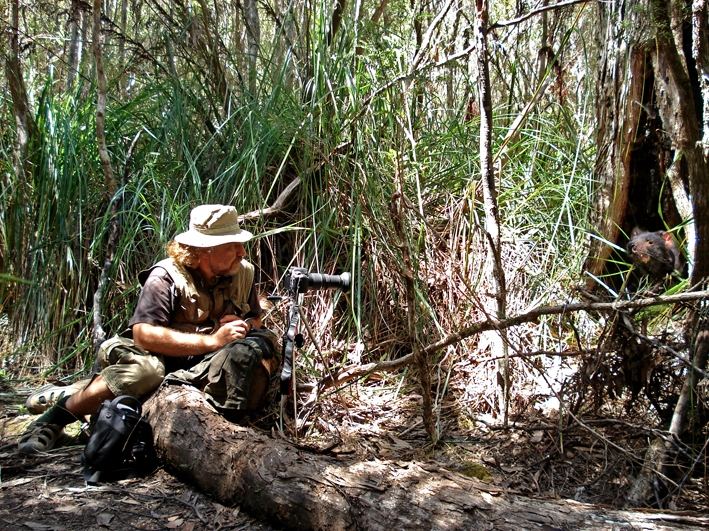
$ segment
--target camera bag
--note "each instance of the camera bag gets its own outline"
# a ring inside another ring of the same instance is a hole
[[[80,460],[84,467],[83,474],[88,485],[94,485],[99,483],[141,477],[153,471],[157,463],[153,445],[152,430],[149,424],[142,416],[142,407],[140,401],[131,396],[123,395],[111,400],[104,401],[99,410],[89,441],[80,456]]]

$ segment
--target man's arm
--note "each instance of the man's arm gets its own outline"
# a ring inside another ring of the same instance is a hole
[[[228,322],[224,322],[214,334],[203,334],[182,332],[166,327],[144,323],[138,323],[133,326],[133,338],[136,344],[153,353],[176,357],[182,357],[205,354],[217,350],[235,340],[244,338],[250,330],[249,323],[239,319]]]
[[[262,326],[261,311],[254,284],[251,288],[250,298],[251,310],[244,319],[233,314],[222,317],[216,330],[211,334],[206,334],[183,332],[169,328],[173,312],[179,301],[173,300],[172,280],[164,268],[159,267],[154,269],[145,281],[134,313],[129,323],[132,329],[134,342],[146,350],[154,353],[172,357],[184,357],[212,352],[235,340],[244,338],[252,328],[257,329]]]

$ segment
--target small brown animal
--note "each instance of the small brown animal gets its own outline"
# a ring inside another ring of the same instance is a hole
[[[663,231],[651,232],[641,232],[638,228],[634,228],[631,234],[631,238],[627,245],[627,250],[633,263],[644,273],[655,279],[661,279],[666,275],[681,269],[681,263],[680,252],[670,232]]]

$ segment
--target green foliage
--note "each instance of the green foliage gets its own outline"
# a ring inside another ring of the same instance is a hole
[[[262,12],[261,42],[256,70],[248,70],[242,27],[223,12],[211,14],[209,28],[180,3],[171,14],[157,1],[154,14],[129,12],[128,38],[110,35],[104,50],[110,89],[105,131],[114,171],[121,182],[116,198],[121,232],[103,308],[110,334],[124,329],[137,295],[136,274],[162,255],[165,242],[186,227],[189,209],[202,202],[231,202],[241,213],[266,208],[298,176],[301,184],[280,215],[248,221],[248,228],[261,236],[249,247],[266,294],[273,290],[286,266],[297,265],[323,272],[353,271],[354,289],[330,307],[330,296],[308,294],[308,311],[328,337],[388,345],[363,354],[371,359],[393,358],[409,348],[412,340],[404,333],[407,311],[417,311],[420,336],[431,340],[480,316],[476,288],[485,282],[483,208],[475,189],[478,178],[479,120],[473,111],[477,84],[469,55],[436,67],[436,61],[469,45],[465,16],[452,12],[431,35],[433,43],[415,70],[410,65],[416,51],[413,16],[419,16],[424,32],[437,13],[413,14],[408,3],[395,3],[377,24],[348,10],[336,35],[330,35],[331,4],[317,1],[310,10],[292,4],[294,20]],[[0,310],[8,311],[21,337],[17,350],[43,374],[56,370],[76,372],[91,364],[92,300],[105,257],[110,214],[95,138],[95,86],[85,77],[69,88],[58,78],[35,71],[29,89],[38,127],[30,152],[31,173],[25,182],[12,171],[12,136],[3,131],[0,161],[5,185],[0,193]],[[499,201],[510,265],[511,283],[522,301],[548,299],[551,283],[572,283],[581,259],[584,222],[590,202],[589,87],[582,83],[573,97],[562,98],[552,89],[531,113],[507,153],[499,180]],[[494,138],[497,150],[529,93],[531,59],[515,49],[512,69],[505,49],[492,47],[492,57],[498,90]],[[404,246],[409,249],[415,268],[417,308],[406,308],[402,279]],[[402,217],[410,238],[400,242],[395,235],[390,201],[399,188],[408,199]],[[567,50],[583,66],[582,41],[572,39]],[[11,123],[12,109],[7,99],[0,110],[2,124]],[[347,363],[347,348],[340,349],[333,362]],[[572,86],[573,82],[559,78],[559,85]],[[255,81],[244,77],[256,71]]]

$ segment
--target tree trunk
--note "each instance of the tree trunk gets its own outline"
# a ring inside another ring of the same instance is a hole
[[[70,12],[70,19],[69,23],[71,36],[68,44],[67,85],[67,90],[71,92],[81,59],[81,55],[83,47],[83,42],[79,39],[82,16],[79,1],[73,0]]]
[[[493,276],[496,301],[496,318],[503,320],[506,314],[506,285],[504,271],[502,267],[501,254],[500,220],[492,156],[492,101],[488,58],[487,29],[489,25],[487,0],[476,0],[475,5],[474,35],[476,50],[480,116],[480,149],[479,154],[485,213],[485,228]],[[506,332],[498,331],[491,345],[498,345],[494,356],[499,359],[497,374],[500,390],[498,403],[499,411],[504,423],[507,424],[509,395],[511,378],[509,368],[509,355]]]
[[[693,3],[693,56],[696,63],[702,97],[702,111],[703,145],[705,156],[709,153],[709,17],[707,11],[707,0],[695,0]]]
[[[673,150],[684,158],[688,173],[689,188],[692,199],[696,235],[695,240],[687,243],[694,248],[693,254],[695,261],[690,280],[690,286],[704,285],[709,275],[709,212],[706,206],[709,199],[709,174],[702,146],[702,125],[699,120],[691,83],[686,61],[673,36],[670,12],[671,7],[663,3],[650,2],[652,19],[656,26],[656,31],[653,61],[659,113],[665,130],[671,139]],[[666,454],[673,449],[658,440],[653,442],[646,456],[645,466],[635,483],[628,499],[629,504],[638,505],[649,499],[653,492],[655,475],[663,477],[667,474]],[[689,326],[687,331],[690,342],[693,365],[702,371],[706,365],[709,340],[706,317],[696,309],[689,312]],[[669,433],[675,437],[680,438],[687,428],[689,415],[694,399],[695,388],[700,376],[699,371],[688,371],[669,428]],[[706,35],[696,34],[696,38],[706,39]]]
[[[229,115],[230,103],[231,98],[228,81],[226,75],[220,56],[221,42],[218,32],[213,31],[211,20],[210,11],[205,0],[198,0],[201,7],[202,23],[203,34],[198,34],[198,41],[199,49],[207,65],[209,65],[210,78],[215,91],[219,95],[222,111],[222,116],[216,108],[215,110],[215,116],[220,120]]]
[[[341,530],[396,529],[421,530],[464,529],[468,530],[573,529],[577,531],[604,529],[698,530],[708,528],[709,519],[669,514],[609,510],[572,501],[529,499],[505,493],[501,488],[442,469],[438,465],[412,462],[360,461],[320,455],[300,449],[288,441],[272,438],[226,421],[208,404],[199,391],[191,387],[163,386],[145,405],[144,409],[153,428],[156,448],[166,467],[191,482],[221,503],[240,506],[252,516],[286,529]]]
[[[6,201],[5,220],[13,220],[3,230],[3,245],[12,252],[0,252],[0,270],[13,275],[22,276],[23,264],[27,258],[28,236],[23,228],[25,219],[31,216],[32,165],[28,157],[30,144],[37,135],[37,128],[30,105],[21,67],[20,56],[19,20],[20,12],[18,0],[13,0],[9,10],[10,19],[7,25],[6,31],[8,38],[8,52],[5,57],[5,71],[12,101],[12,109],[15,120],[15,138],[13,144],[13,175],[8,171],[4,171],[0,182],[3,189],[11,198]],[[18,296],[18,288],[9,282],[0,283],[0,305],[4,305],[10,300]]]
[[[19,51],[19,0],[13,0],[11,7],[11,18],[8,30],[9,37],[10,51],[6,58],[6,73],[11,96],[16,125],[16,136],[13,161],[15,173],[22,185],[19,191],[22,194],[17,202],[22,203],[26,200],[24,187],[27,176],[27,158],[30,140],[34,136],[36,127],[31,111],[20,62]]]
[[[655,83],[658,95],[658,107],[664,130],[668,132],[674,152],[682,153],[686,161],[688,169],[689,192],[692,199],[696,232],[696,240],[688,244],[694,247],[695,262],[689,285],[695,285],[709,277],[709,211],[706,204],[709,199],[709,175],[702,147],[702,125],[697,118],[703,113],[697,112],[691,80],[686,68],[682,50],[677,48],[670,32],[671,26],[668,8],[664,3],[651,2],[653,20],[657,25],[653,62],[655,73]],[[706,35],[697,35],[706,39]]]
[[[327,40],[327,44],[330,46],[333,42],[342,22],[342,17],[345,10],[347,6],[346,0],[336,0],[329,31]]]
[[[97,83],[96,131],[99,156],[104,173],[105,183],[105,190],[109,208],[111,213],[109,233],[104,254],[104,261],[98,286],[93,299],[93,312],[94,332],[93,339],[94,351],[97,352],[100,345],[106,338],[106,333],[103,327],[102,310],[104,297],[109,281],[109,271],[113,261],[120,236],[120,231],[117,204],[113,199],[118,189],[106,143],[105,132],[105,122],[107,106],[107,83],[104,69],[101,40],[101,0],[94,0],[93,7],[93,51],[96,69]]]
[[[637,37],[632,34],[633,28],[641,28],[634,0],[620,0],[612,3],[598,2],[598,48],[601,53],[597,94],[597,153],[593,179],[598,183],[595,200],[595,219],[591,220],[590,228],[595,229],[595,238],[591,238],[588,257],[584,266],[584,273],[590,274],[586,282],[588,290],[594,289],[596,283],[593,277],[600,276],[613,249],[606,242],[616,243],[626,214],[631,176],[630,160],[642,111],[644,68],[646,61],[646,52],[635,44]]]
[[[249,74],[248,85],[251,95],[255,96],[257,88],[256,84],[257,80],[257,63],[260,46],[260,34],[261,30],[258,10],[258,6],[256,0],[244,0],[243,6],[247,40],[248,46]]]

